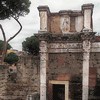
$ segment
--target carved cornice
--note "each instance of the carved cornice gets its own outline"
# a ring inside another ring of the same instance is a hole
[[[41,41],[48,41],[50,37],[50,34],[45,32],[46,33],[41,33],[35,34],[35,38],[36,37]]]
[[[84,40],[94,41],[94,39],[96,32],[82,32],[81,34],[81,38],[84,42]]]
[[[87,4],[83,4],[82,7],[82,12],[84,12],[84,10],[88,9],[92,9],[91,10],[93,14],[93,11],[94,5],[91,3]]]
[[[66,41],[71,42],[80,42],[81,41],[81,37],[79,33],[73,34],[58,34],[44,33],[39,34],[41,33],[37,34],[34,35],[41,41],[44,40],[48,42],[62,42]]]
[[[63,10],[59,11],[59,14],[62,16],[63,15],[76,16],[81,16],[82,14],[83,13],[79,10]]]
[[[91,3],[87,4],[83,4],[82,6],[82,10],[87,9],[93,9],[94,7],[95,6]]]
[[[45,6],[41,6],[37,7],[40,13],[40,11],[46,11],[49,15],[50,13],[50,11],[48,6],[47,5]]]
[[[39,33],[34,35],[41,41],[44,40],[42,41],[53,42],[66,42],[64,41],[69,42],[81,42],[85,40],[88,40],[92,42],[93,41],[95,41],[95,33],[97,32],[79,32],[81,33],[77,33],[69,34],[71,33],[67,34],[59,34],[45,33]]]
[[[72,41],[76,42],[74,41],[78,42],[81,41],[80,34],[63,34],[55,35],[53,33],[50,39],[52,39],[49,41],[54,41],[54,42],[58,41],[56,42],[61,41],[63,41],[74,42]]]

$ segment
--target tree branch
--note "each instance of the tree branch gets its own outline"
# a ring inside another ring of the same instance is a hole
[[[6,38],[4,30],[1,24],[0,23],[0,27],[3,35],[4,41],[6,41]]]
[[[19,34],[22,29],[22,25],[21,24],[18,20],[17,18],[16,20],[16,18],[12,16],[17,22],[20,26],[20,28],[18,32],[13,35],[15,36],[10,37],[7,41],[7,43],[10,41]]]

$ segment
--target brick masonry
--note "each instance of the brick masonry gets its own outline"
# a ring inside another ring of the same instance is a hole
[[[17,66],[18,68],[17,74],[16,81],[15,83],[7,78],[8,74],[7,72],[8,68],[6,67],[1,67],[0,72],[0,100],[25,100],[27,97],[27,95],[31,95],[37,92],[39,94],[39,57],[35,57],[34,59],[29,57],[22,57],[20,61]],[[47,85],[49,80],[56,80],[60,81],[69,80],[70,84],[69,89],[69,96],[71,100],[73,100],[75,98],[81,97],[82,87],[81,89],[82,77],[82,53],[68,53],[54,54],[50,53],[49,56],[49,61],[47,69]],[[95,93],[93,94],[95,97],[97,91],[100,91],[98,87],[100,87],[99,85],[100,75],[100,53],[91,53],[90,56],[90,75],[89,79],[90,83],[89,82],[90,90],[90,94],[94,89]],[[76,95],[74,91],[75,91],[77,90],[77,97]],[[80,89],[79,90],[76,89],[80,87]],[[93,100],[98,100],[96,99],[95,99]],[[49,85],[50,87],[50,84]],[[48,93],[47,94],[48,96]]]

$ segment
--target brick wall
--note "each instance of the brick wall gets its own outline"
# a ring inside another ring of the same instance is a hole
[[[27,56],[26,57],[22,57],[21,56],[20,61],[17,65],[17,74],[14,79],[17,79],[15,80],[10,80],[8,77],[8,73],[9,67],[0,67],[0,100],[25,100],[27,97],[27,95],[31,95],[37,92],[38,94],[39,92],[39,69],[39,57],[32,58]],[[82,53],[64,53],[60,54],[54,53],[56,54],[49,54],[49,60],[47,69],[47,90],[52,87],[49,87],[50,84],[48,82],[50,80],[56,80],[60,81],[67,80],[69,81],[69,96],[71,100],[81,100],[82,94],[82,62],[83,60]],[[90,100],[92,99],[90,98],[95,98],[92,100],[100,100],[99,96],[100,88],[100,53],[91,53],[90,56],[90,76],[89,91],[90,97],[89,95]],[[48,93],[47,94],[48,96]]]
[[[49,80],[53,80],[66,81],[66,80],[69,81],[70,86],[69,87],[69,96],[71,100],[74,99],[74,100],[78,99],[78,98],[80,94],[80,98],[81,97],[80,93],[78,93],[79,90],[76,88],[80,87],[80,91],[81,93],[82,91],[82,86],[81,88],[82,84],[81,85],[82,81],[82,75],[81,77],[82,73],[82,53],[63,53],[65,54],[61,53],[63,54],[49,54],[49,65],[47,69],[47,79],[49,83]],[[75,94],[76,93],[75,91],[77,90],[77,98]]]
[[[49,65],[47,69],[47,81],[48,85],[49,80],[56,80],[63,81],[68,80],[69,82],[69,98],[72,100],[81,100],[82,98],[82,64],[83,58],[82,53],[63,53],[65,54],[61,53],[63,54],[49,54]],[[91,53],[90,56],[90,64],[89,85],[89,99],[91,100],[91,99],[95,100],[99,100],[100,98],[97,91],[99,91],[100,93],[100,84],[99,86],[100,82],[100,53]],[[93,99],[94,98],[96,99]]]
[[[51,22],[50,24],[51,28],[50,26],[51,32],[51,33],[56,34],[57,34],[61,33],[60,24],[60,16],[57,14],[52,14],[51,18],[50,16],[51,21],[49,22]]]

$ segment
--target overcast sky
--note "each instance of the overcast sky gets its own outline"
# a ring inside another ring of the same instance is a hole
[[[81,6],[86,3],[93,3],[94,5],[93,20],[94,31],[99,32],[100,34],[100,27],[99,29],[100,21],[100,0],[31,0],[30,12],[27,16],[23,17],[20,17],[19,21],[22,23],[23,27],[23,28],[19,35],[13,39],[10,43],[12,45],[13,49],[22,50],[22,43],[25,39],[25,38],[33,35],[33,34],[38,32],[40,26],[39,17],[39,13],[37,9],[38,6],[41,5],[48,5],[48,8],[49,6],[51,12],[58,12],[60,10],[70,10],[68,9],[75,10],[81,10]],[[7,20],[1,21],[0,22],[3,26],[4,27],[7,38],[8,38],[13,35],[13,33],[17,32],[17,31],[19,27],[18,23],[12,19],[11,20]],[[0,39],[4,39],[2,37],[1,30],[0,33]]]

